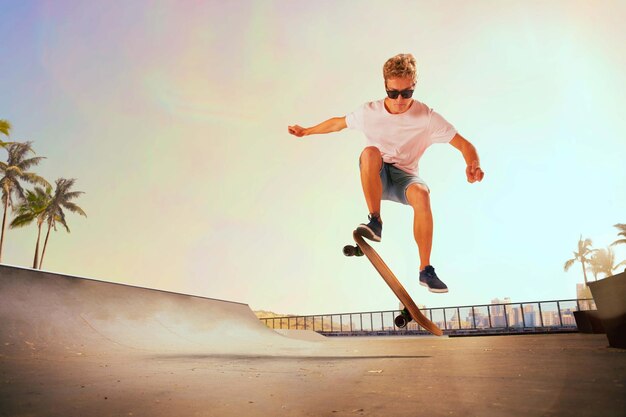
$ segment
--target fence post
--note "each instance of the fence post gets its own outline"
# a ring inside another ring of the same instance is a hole
[[[473,305],[472,307],[472,315],[473,329],[476,329],[477,326],[476,325],[475,310]]]
[[[507,304],[502,304],[505,318],[505,321],[506,329],[510,329],[509,322],[507,311]]]

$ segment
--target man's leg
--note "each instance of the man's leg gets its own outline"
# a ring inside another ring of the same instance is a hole
[[[360,159],[360,170],[362,187],[368,208],[370,214],[378,214],[380,217],[380,211],[382,195],[382,184],[380,176],[380,172],[383,162],[382,157],[378,148],[371,146],[365,148],[361,154]]]
[[[425,185],[413,183],[406,189],[406,196],[409,203],[414,208],[414,234],[415,240],[418,246],[420,258],[420,284],[429,288],[429,291],[436,293],[443,293],[448,292],[448,288],[438,277],[434,269],[430,263],[430,258],[432,246],[433,230],[433,219],[430,204],[429,191]]]
[[[429,192],[426,186],[414,183],[407,188],[406,195],[408,201],[414,211],[414,221],[413,225],[414,237],[419,250],[420,260],[420,271],[430,264],[430,258],[432,246],[433,230],[433,220],[430,203]]]
[[[364,237],[377,242],[381,240],[382,230],[382,221],[380,215],[381,202],[383,190],[382,180],[380,176],[383,164],[382,157],[378,148],[370,146],[365,148],[361,154],[360,159],[360,169],[362,186],[369,213],[369,223],[365,224],[361,224],[357,227],[357,231]]]

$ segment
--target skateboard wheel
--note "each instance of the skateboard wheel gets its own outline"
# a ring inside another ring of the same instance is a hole
[[[344,255],[349,257],[354,256],[362,256],[364,255],[362,251],[358,246],[346,245],[343,249],[343,253]]]
[[[405,328],[408,322],[405,316],[401,314],[400,316],[395,317],[394,321],[395,325],[399,328]]]
[[[346,245],[343,249],[343,254],[348,257],[355,256],[355,246],[350,245]]]

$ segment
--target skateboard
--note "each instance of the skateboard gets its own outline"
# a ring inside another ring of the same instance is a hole
[[[343,252],[345,256],[366,256],[385,281],[396,296],[405,307],[401,312],[394,320],[396,326],[403,329],[409,322],[413,320],[422,327],[434,335],[441,336],[443,333],[441,329],[431,321],[422,313],[390,269],[384,262],[380,256],[364,239],[355,229],[353,236],[356,246],[348,245],[343,248]]]

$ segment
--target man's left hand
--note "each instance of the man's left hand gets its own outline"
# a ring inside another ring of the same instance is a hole
[[[471,164],[467,166],[466,170],[467,180],[471,183],[483,181],[482,180],[484,176],[484,173],[480,167],[478,161],[474,160]]]

